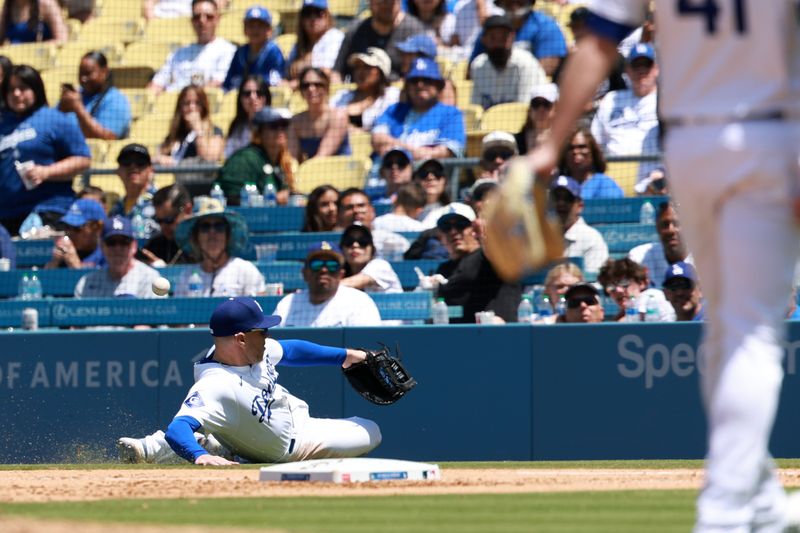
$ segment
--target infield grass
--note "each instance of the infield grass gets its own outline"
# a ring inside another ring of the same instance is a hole
[[[604,533],[683,532],[690,530],[693,520],[695,491],[632,491],[514,494],[351,497],[327,497],[164,500],[118,500],[37,504],[0,504],[0,515],[25,515],[45,519],[146,524],[194,524],[204,526],[277,529],[293,533],[393,533],[397,532],[434,533],[600,532]]]

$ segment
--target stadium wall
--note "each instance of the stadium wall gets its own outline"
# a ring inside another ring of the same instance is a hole
[[[368,404],[349,389],[336,368],[282,368],[280,382],[311,405],[312,415],[324,417],[365,416],[379,422],[385,438],[376,456],[420,460],[539,460],[701,458],[704,450],[704,421],[701,415],[696,348],[700,330],[697,324],[641,325],[603,324],[536,327],[513,325],[499,327],[473,326],[274,330],[276,338],[300,338],[331,345],[375,346],[378,341],[401,345],[404,358],[420,385],[398,404],[384,408]],[[203,356],[211,341],[205,329],[135,331],[0,333],[0,463],[101,461],[115,456],[114,443],[119,436],[140,436],[167,425],[192,382],[192,360]],[[795,356],[800,343],[800,323],[791,323],[782,404],[771,446],[776,457],[800,457],[800,426],[795,407],[800,405],[800,389]]]

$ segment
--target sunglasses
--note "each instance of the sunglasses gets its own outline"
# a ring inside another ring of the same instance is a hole
[[[365,237],[357,238],[350,237],[342,239],[341,243],[342,247],[351,247],[357,243],[360,247],[365,248],[373,243]]]
[[[385,159],[382,166],[385,168],[390,168],[396,166],[401,169],[406,168],[410,164],[408,160],[399,158],[392,158],[390,159]]]
[[[227,228],[227,223],[223,221],[218,222],[210,223],[201,223],[197,225],[199,233],[207,233],[213,231],[219,233],[224,233]]]
[[[336,260],[330,260],[314,259],[309,261],[307,265],[309,269],[313,272],[320,272],[325,267],[329,273],[334,273],[338,272],[342,265]]]
[[[132,239],[125,237],[118,237],[116,238],[112,237],[104,241],[105,245],[109,247],[126,246],[130,245]]]
[[[322,89],[327,87],[325,83],[321,82],[302,82],[300,85],[300,89],[303,90],[307,90],[312,87],[318,88]]]
[[[550,101],[543,99],[537,98],[530,101],[530,107],[534,109],[543,108],[549,109],[553,107],[553,103],[549,102]]]
[[[456,220],[445,222],[438,226],[439,230],[445,233],[447,233],[454,229],[460,232],[465,230],[471,226],[471,224],[468,220],[457,218]]]
[[[507,150],[497,149],[499,150],[491,150],[487,151],[484,155],[484,159],[487,161],[494,161],[499,158],[503,160],[507,160],[514,156],[513,151]]]
[[[264,97],[266,96],[266,92],[261,90],[244,90],[240,91],[240,96],[244,97],[248,97],[255,96]]]
[[[197,14],[193,14],[191,18],[192,18],[193,21],[208,20],[213,20],[216,16],[215,14],[203,13],[199,13]]]
[[[290,125],[289,121],[285,121],[281,120],[281,121],[272,122],[264,125],[264,129],[275,131],[280,130],[284,130],[288,129]]]
[[[578,297],[573,297],[567,300],[567,308],[572,309],[577,309],[581,307],[581,304],[585,304],[587,306],[597,305],[599,302],[596,296],[576,296]]]
[[[590,149],[588,144],[572,144],[567,147],[569,151],[572,151],[581,150],[581,151]]]
[[[313,8],[308,8],[301,10],[300,17],[318,18],[323,17],[327,12],[324,10]]]
[[[627,279],[623,280],[616,282],[612,282],[604,286],[605,291],[608,293],[614,292],[616,289],[623,290],[627,289],[631,285],[631,281]]]
[[[159,217],[154,217],[154,221],[159,224],[163,224],[167,225],[172,224],[174,223],[177,217],[175,214],[171,216],[161,218]]]
[[[423,181],[430,180],[437,180],[445,178],[445,174],[441,172],[432,170],[422,170],[422,169],[416,173],[414,177]]]
[[[667,290],[690,290],[694,288],[694,283],[690,279],[686,278],[674,278],[667,283],[662,287]]]

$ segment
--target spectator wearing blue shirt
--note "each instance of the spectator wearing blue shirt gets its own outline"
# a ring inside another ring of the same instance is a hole
[[[125,195],[108,211],[111,217],[118,215],[131,219],[135,237],[149,239],[159,232],[159,224],[155,219],[155,208],[152,200],[156,190],[153,179],[154,173],[150,153],[144,145],[132,143],[123,147],[120,151],[117,158],[118,165],[117,174],[120,178],[125,190]]]
[[[620,186],[612,178],[605,174],[606,164],[602,151],[589,129],[584,127],[577,130],[572,136],[571,140],[563,149],[559,163],[560,174],[571,177],[581,185],[581,195],[584,200],[593,199],[605,199],[622,198],[624,193]]]
[[[551,17],[541,12],[534,10],[535,0],[497,0],[496,4],[506,12],[512,19],[512,23],[516,32],[515,39],[515,46],[520,47],[532,53],[539,62],[547,75],[552,77],[564,57],[566,57],[568,52],[565,38],[556,21]],[[479,36],[469,59],[470,63],[480,54],[486,51]]]
[[[272,18],[270,12],[264,7],[255,5],[246,10],[244,20],[244,32],[248,39],[248,43],[239,47],[234,55],[222,86],[225,91],[236,89],[240,86],[244,78],[253,74],[261,75],[271,86],[280,85],[285,67],[285,59],[280,49],[270,38],[272,31]]]
[[[79,68],[79,81],[81,88],[79,93],[71,84],[63,84],[59,109],[66,113],[71,112],[75,114],[82,132],[86,138],[97,138],[107,140],[121,139],[127,136],[132,118],[130,105],[126,96],[113,86],[106,56],[98,51],[90,51],[83,56]]]
[[[73,200],[72,178],[90,166],[90,151],[75,118],[49,107],[43,83],[37,70],[27,65],[15,65],[2,85],[2,94],[8,108],[0,118],[0,204],[0,222],[12,235],[16,234],[25,218],[36,208],[45,224],[53,223],[64,213]]]
[[[422,160],[462,156],[466,137],[462,112],[455,107],[443,104],[439,100],[439,94],[445,84],[437,64],[433,59],[420,57],[416,60],[406,78],[404,91],[408,96],[408,102],[403,102],[392,105],[376,121],[372,134],[372,145],[376,153],[381,156],[395,147],[407,149],[415,160]]]
[[[100,238],[106,223],[106,214],[102,205],[92,198],[81,198],[72,203],[68,211],[60,220],[60,225],[65,231],[65,236],[55,239],[50,261],[45,265],[45,269],[70,268],[74,269],[99,267],[106,263],[100,244]]]

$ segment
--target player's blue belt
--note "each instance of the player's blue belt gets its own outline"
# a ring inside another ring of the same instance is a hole
[[[800,111],[791,112],[774,110],[772,111],[755,111],[739,115],[732,115],[721,117],[715,116],[678,118],[674,119],[666,119],[662,122],[668,127],[721,125],[740,122],[773,121],[800,120]]]

